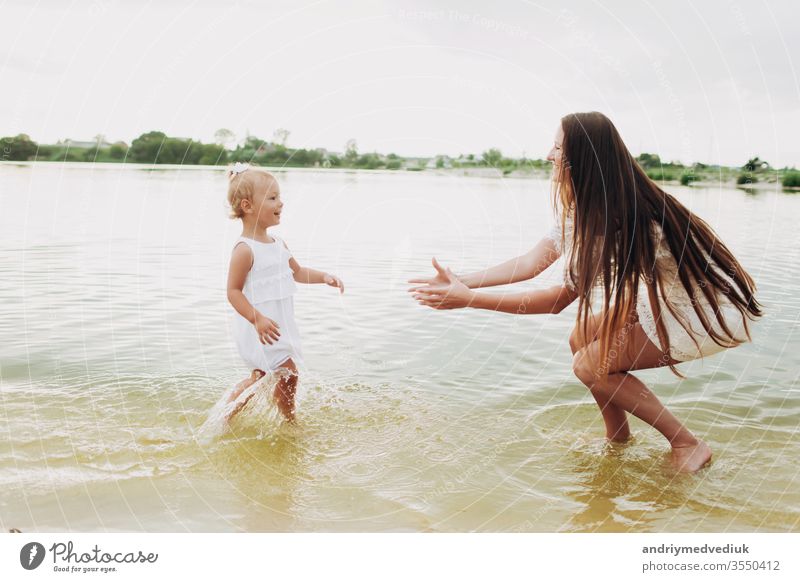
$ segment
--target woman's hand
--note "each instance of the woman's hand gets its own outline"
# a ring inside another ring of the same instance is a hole
[[[475,293],[456,277],[449,268],[442,268],[434,257],[432,263],[437,272],[436,276],[430,279],[411,279],[410,283],[422,283],[426,285],[410,288],[409,291],[420,304],[437,309],[451,309],[469,307]]]
[[[429,278],[417,278],[408,280],[407,282],[432,286],[448,285],[449,281],[447,275],[448,271],[452,277],[459,278],[451,272],[442,268],[434,256],[432,260],[432,264],[436,271],[436,276]],[[417,288],[412,288],[408,291],[413,291]]]
[[[334,275],[328,274],[326,273],[323,279],[324,283],[328,285],[340,289],[340,294],[344,292],[344,286],[343,282],[339,278]]]
[[[258,312],[254,324],[260,343],[272,345],[274,341],[278,341],[280,335],[278,323]]]

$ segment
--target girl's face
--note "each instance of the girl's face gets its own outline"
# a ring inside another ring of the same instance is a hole
[[[561,172],[561,167],[563,156],[562,149],[564,134],[560,123],[559,125],[554,138],[554,144],[547,157],[547,160],[553,163],[553,177],[557,180]]]
[[[283,205],[280,196],[280,188],[276,180],[270,179],[267,183],[267,187],[258,190],[253,196],[252,204],[244,211],[253,216],[259,228],[267,228],[279,224]]]

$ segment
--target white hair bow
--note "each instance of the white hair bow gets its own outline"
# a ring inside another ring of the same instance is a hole
[[[249,164],[240,162],[236,162],[231,170],[231,175],[237,175],[249,169]]]

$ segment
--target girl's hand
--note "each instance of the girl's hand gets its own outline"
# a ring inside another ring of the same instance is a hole
[[[434,257],[432,260],[432,264],[436,271],[436,276],[429,278],[417,278],[408,280],[407,283],[415,283],[430,286],[436,286],[447,285],[449,281],[447,274],[449,271],[450,275],[458,279],[448,268],[446,272]],[[410,292],[414,292],[421,287],[414,287],[409,289]]]
[[[451,309],[468,307],[473,299],[475,293],[456,277],[449,268],[443,269],[434,258],[432,263],[437,270],[437,276],[431,280],[444,282],[420,287],[412,288],[413,297],[421,304],[437,309]]]
[[[258,313],[255,320],[254,324],[259,340],[263,344],[273,345],[273,341],[278,341],[280,336],[278,323],[262,314]]]
[[[324,277],[324,283],[330,286],[334,287],[339,288],[340,294],[344,292],[344,285],[342,281],[337,277],[335,275],[331,275],[326,273]]]

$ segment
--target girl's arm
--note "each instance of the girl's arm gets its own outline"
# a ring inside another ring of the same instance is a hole
[[[293,277],[296,282],[307,284],[318,284],[323,283],[333,287],[339,288],[341,294],[344,292],[344,284],[339,278],[333,275],[307,267],[301,267],[294,257],[289,258],[289,265],[293,272]]]
[[[243,293],[243,289],[247,275],[252,266],[253,260],[252,252],[246,243],[236,245],[232,253],[228,276],[227,289],[227,298],[236,311],[249,322],[255,326],[260,341],[271,345],[273,341],[277,341],[280,335],[278,323],[266,317],[255,309]]]
[[[250,323],[254,323],[258,312],[252,305],[244,295],[243,290],[247,275],[253,263],[253,256],[248,244],[237,244],[232,253],[228,276],[227,289],[227,296],[229,301],[236,311]]]

